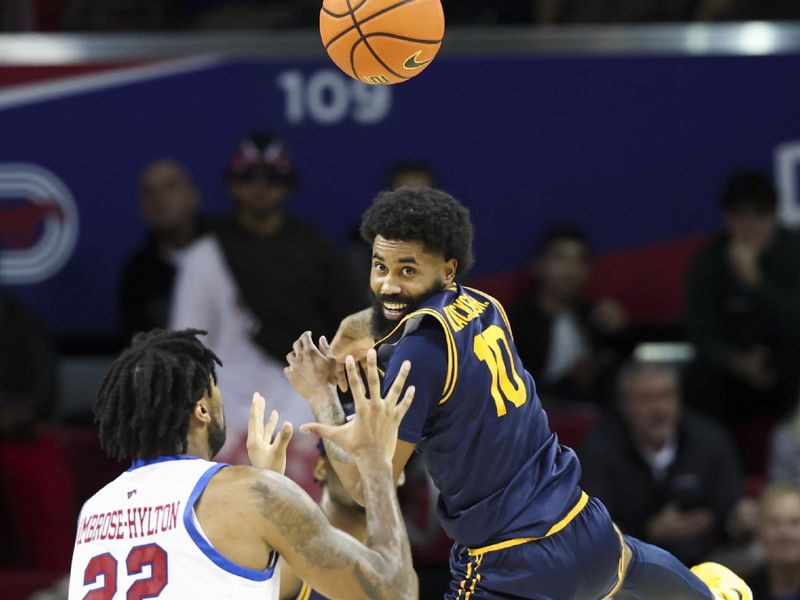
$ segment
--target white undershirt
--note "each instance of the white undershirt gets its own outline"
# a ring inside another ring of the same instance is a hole
[[[546,383],[553,383],[561,379],[565,374],[569,373],[588,351],[588,345],[577,320],[571,312],[564,312],[553,320],[547,357],[547,362],[544,369],[543,378]]]

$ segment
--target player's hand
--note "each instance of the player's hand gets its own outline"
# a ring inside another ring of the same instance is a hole
[[[297,392],[310,401],[315,394],[327,387],[335,384],[337,376],[337,364],[324,337],[320,338],[320,349],[315,344],[309,331],[303,333],[293,345],[293,350],[286,357],[288,365],[284,370],[285,375]]]
[[[269,421],[264,424],[265,398],[256,392],[253,396],[251,410],[248,423],[248,433],[246,445],[249,459],[252,465],[257,468],[271,470],[283,474],[286,467],[286,452],[293,433],[292,423],[284,422],[278,434],[273,438],[278,419],[278,414],[276,410],[272,410]]]
[[[356,361],[351,355],[346,358],[346,370],[355,405],[355,415],[352,420],[342,426],[330,426],[317,423],[308,424],[301,426],[301,431],[311,432],[337,445],[357,460],[361,456],[381,454],[390,462],[396,449],[398,428],[413,399],[414,387],[410,386],[403,395],[402,401],[398,402],[411,366],[407,360],[403,363],[394,382],[384,398],[381,394],[381,386],[375,350],[370,350],[366,355],[367,373],[368,397],[361,378]]]
[[[371,332],[371,322],[372,308],[368,308],[345,318],[340,325],[334,337],[330,347],[331,355],[335,357],[338,365],[337,372],[337,381],[340,388],[345,393],[348,389],[348,379],[345,372],[344,362],[346,356],[353,356],[355,360],[364,366],[367,353],[374,345],[375,341]]]

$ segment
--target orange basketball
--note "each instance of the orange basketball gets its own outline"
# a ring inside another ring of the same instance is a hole
[[[320,15],[320,30],[322,41],[330,57],[339,68],[352,77],[369,84],[393,84],[405,81],[421,73],[431,62],[439,50],[444,33],[444,15],[440,0],[324,0]]]

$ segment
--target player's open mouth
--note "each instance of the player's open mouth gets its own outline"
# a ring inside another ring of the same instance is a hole
[[[382,303],[383,311],[385,317],[390,320],[398,320],[402,318],[409,304],[403,303],[397,303],[385,302]]]

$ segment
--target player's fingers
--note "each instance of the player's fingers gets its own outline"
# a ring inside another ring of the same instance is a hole
[[[293,435],[293,428],[291,422],[284,422],[276,438],[275,444],[279,452],[285,452]]]
[[[289,365],[290,366],[294,366],[296,363],[297,358],[296,354],[294,351],[290,352],[286,355],[286,360]]]
[[[377,356],[375,350],[370,349],[367,353],[366,358],[366,373],[369,390],[370,398],[372,402],[379,402],[381,399],[381,391],[380,376],[378,372],[377,361]]]
[[[300,426],[300,431],[304,433],[311,433],[319,436],[319,437],[332,442],[340,446],[339,440],[340,436],[339,431],[339,427],[326,425],[318,423],[308,423]]]
[[[349,388],[346,374],[345,365],[341,363],[337,363],[336,370],[337,378],[339,387],[342,392],[345,393],[347,392]]]
[[[258,392],[255,392],[252,397],[251,404],[251,408],[248,420],[248,439],[254,441],[260,437],[260,431],[258,428],[258,423],[263,422],[258,420],[259,404],[263,410],[263,399]],[[261,412],[263,418],[263,411],[262,414]]]
[[[396,405],[395,414],[396,422],[401,422],[412,403],[415,393],[415,387],[412,385],[407,388],[403,397],[400,403]]]
[[[386,400],[389,404],[394,405],[396,404],[405,385],[412,364],[407,360],[402,363],[402,364],[386,396]]]
[[[303,349],[302,340],[302,336],[296,340],[293,344],[293,351],[295,355],[299,358]]]
[[[301,348],[305,351],[311,350],[316,348],[314,344],[312,336],[310,331],[306,331],[300,336],[299,340]]]
[[[319,348],[321,352],[326,358],[333,359],[334,357],[333,353],[329,344],[325,336],[321,336],[319,339]]]
[[[264,427],[262,436],[262,440],[269,445],[272,441],[272,437],[276,427],[278,420],[278,413],[274,408],[271,413],[268,421]]]
[[[346,358],[346,365],[347,377],[354,401],[356,410],[358,412],[364,410],[366,401],[365,396],[365,392],[362,380],[355,361],[351,355]]]

